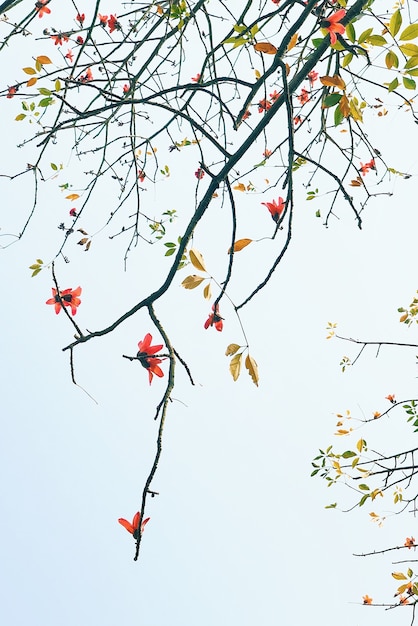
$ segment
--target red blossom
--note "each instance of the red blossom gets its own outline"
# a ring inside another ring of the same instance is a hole
[[[66,54],[65,53],[65,58],[69,59],[69,60],[72,64],[73,60],[73,54],[72,50],[68,50]]]
[[[388,400],[393,404],[397,404],[396,403],[395,395],[393,394],[389,394],[389,395],[384,398]]]
[[[279,197],[277,203],[274,199],[272,202],[266,202],[260,203],[267,207],[271,215],[273,220],[277,223],[279,220],[285,208],[285,203],[282,197]]]
[[[309,92],[306,89],[302,88],[301,93],[297,98],[302,105],[306,103],[310,100]]]
[[[91,68],[88,68],[85,75],[81,75],[80,77],[80,81],[84,83],[88,82],[94,79],[93,78]]]
[[[365,176],[370,170],[374,170],[376,169],[375,164],[375,160],[373,159],[372,158],[369,162],[364,164],[360,162],[360,168],[359,168],[362,174],[362,176]]]
[[[115,15],[111,15],[109,18],[107,23],[109,28],[110,33],[113,33],[115,29],[116,30],[120,30],[121,28],[120,24],[118,21],[116,16]]]
[[[14,85],[16,86],[12,86],[8,87],[8,94],[6,97],[9,99],[13,98],[16,93],[17,93],[18,89],[18,85]]]
[[[266,99],[262,99],[264,100],[260,100],[258,104],[258,112],[261,113],[268,110],[272,107],[272,103],[268,100]]]
[[[77,14],[76,19],[81,25],[83,25],[85,18],[85,14],[83,13],[81,14]]]
[[[83,37],[79,36],[77,36],[76,41],[79,45],[81,45],[85,42],[84,41]]]
[[[138,177],[141,183],[142,182],[145,180],[145,172],[143,170],[139,170],[138,173]]]
[[[98,13],[99,23],[102,27],[105,27],[107,24],[108,20],[108,16],[107,15],[103,15],[99,14]]]
[[[119,517],[118,521],[129,533],[133,535],[134,539],[138,539],[138,531],[140,527],[141,536],[145,526],[151,518],[146,518],[141,524],[140,521],[141,517],[138,511],[134,516],[131,524],[128,520]]]
[[[69,215],[73,217],[77,217],[77,213],[75,208],[73,208],[69,211]]]
[[[163,344],[151,346],[152,339],[152,335],[147,333],[142,341],[138,342],[138,350],[137,356],[142,366],[148,371],[150,385],[154,375],[163,378],[164,374],[159,365],[163,360],[163,359],[151,356],[157,353],[163,348]]]
[[[199,167],[194,174],[196,178],[200,180],[204,177],[205,173],[203,169]]]
[[[245,120],[249,118],[251,116],[251,112],[247,109],[244,113],[242,117],[243,120]]]
[[[213,313],[210,314],[208,318],[204,324],[204,328],[207,329],[211,326],[215,327],[217,331],[221,332],[223,329],[223,318],[220,316],[219,311],[218,305],[213,305],[212,308]]]
[[[199,73],[197,73],[196,76],[191,78],[192,81],[197,83],[198,82],[199,82],[201,78],[201,74]]]
[[[270,94],[270,99],[271,97],[272,102],[274,102],[280,97],[280,93],[277,92],[277,90],[274,90],[274,92]]]
[[[124,84],[123,89],[123,93],[128,93],[130,89],[130,85],[128,84]]]
[[[74,290],[70,288],[59,292],[54,288],[52,288],[52,297],[46,301],[46,304],[55,306],[55,311],[58,315],[62,307],[71,307],[71,312],[73,316],[77,313],[77,307],[82,303],[79,297],[82,291],[82,287],[79,287]]]
[[[295,126],[301,123],[302,121],[302,119],[299,115],[294,117],[294,122]]]
[[[339,11],[323,20],[319,26],[330,34],[330,42],[333,46],[337,41],[337,33],[342,35],[345,31],[345,26],[339,23],[341,19],[343,19],[346,14],[346,9],[340,9]]]
[[[51,37],[54,41],[54,45],[62,45],[64,41],[65,42],[66,42],[70,39],[64,34],[60,33],[57,35],[52,35]]]
[[[35,4],[35,9],[38,13],[39,18],[42,18],[44,14],[49,14],[52,12],[51,11],[48,6],[45,6],[51,1],[49,0],[38,0]]]
[[[263,156],[266,158],[268,158],[272,155],[272,151],[268,149],[267,149],[263,152]]]
[[[311,70],[308,74],[307,78],[308,78],[311,88],[312,88],[315,82],[318,79],[319,75],[317,71]]]

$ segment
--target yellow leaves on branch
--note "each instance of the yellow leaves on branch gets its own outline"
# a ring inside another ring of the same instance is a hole
[[[204,277],[196,275],[192,275],[188,276],[182,281],[181,285],[186,289],[194,289],[200,285],[205,279]]]
[[[241,371],[243,352],[237,352],[242,348],[237,344],[233,343],[229,344],[224,355],[229,356],[234,355],[230,362],[229,369],[234,381],[237,381]],[[254,358],[248,353],[245,359],[245,366],[255,385],[258,386],[259,379],[258,370],[257,364]]]
[[[320,77],[320,80],[323,85],[326,86],[334,87],[341,90],[345,90],[346,86],[344,80],[338,75],[334,75],[333,77],[329,76],[326,76]]]

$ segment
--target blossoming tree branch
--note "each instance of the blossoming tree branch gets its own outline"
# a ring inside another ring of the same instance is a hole
[[[31,161],[15,172],[0,172],[2,186],[24,182],[33,187],[33,203],[22,221],[2,224],[2,249],[21,241],[51,188],[62,190],[54,253],[48,260],[42,248],[30,267],[33,277],[50,270],[52,293],[39,292],[39,303],[50,305],[57,323],[66,323],[75,336],[63,349],[69,354],[73,383],[77,382],[74,354],[92,341],[107,335],[141,311],[148,312],[148,322],[132,340],[132,352],[122,356],[146,369],[144,381],[163,388],[154,416],[159,422],[156,456],[146,481],[139,510],[130,522],[123,518],[118,521],[135,537],[137,559],[145,523],[147,502],[162,450],[163,431],[179,366],[193,385],[193,366],[170,338],[170,321],[159,318],[157,307],[168,291],[182,287],[195,293],[200,286],[208,305],[207,319],[189,320],[205,332],[226,334],[225,350],[233,380],[240,378],[242,364],[257,387],[260,373],[245,330],[245,307],[270,283],[292,240],[295,213],[310,210],[328,228],[336,219],[353,220],[361,230],[366,208],[382,194],[390,194],[393,177],[407,177],[396,166],[393,155],[385,155],[370,138],[367,124],[373,116],[381,123],[383,134],[388,110],[401,107],[413,127],[418,118],[411,99],[418,70],[418,24],[413,23],[408,2],[391,3],[371,0],[340,1],[265,0],[259,3],[188,2],[184,0],[136,3],[98,0],[92,3],[39,0],[35,2],[14,0],[0,5],[0,52],[9,77],[0,90],[3,118],[26,129],[21,154],[31,153]],[[82,265],[73,260],[76,245],[92,256],[98,241],[109,247],[123,241],[125,267],[133,256],[156,250],[170,264],[152,268],[154,288],[148,293],[133,285],[131,306],[102,328],[90,332],[96,322],[83,318],[83,305],[90,297],[82,285]],[[173,198],[173,206],[154,206],[152,190],[162,186],[175,174],[179,187],[192,189],[192,206],[184,204],[182,197]],[[232,297],[233,287],[242,285],[239,260],[252,249],[259,257],[252,281],[245,281],[246,291],[238,288],[239,299]],[[227,233],[228,244],[220,250],[218,241],[205,238],[205,221],[222,210],[219,232]],[[73,284],[60,284],[60,268],[68,262],[73,268]],[[254,208],[249,222],[240,211],[241,199],[250,198]],[[206,264],[214,251],[224,259],[221,272]],[[27,53],[23,64],[14,53],[24,40]],[[273,261],[263,254],[269,240],[275,248]],[[251,231],[262,222],[264,235],[256,238]],[[95,210],[104,194],[107,202],[99,213]]]

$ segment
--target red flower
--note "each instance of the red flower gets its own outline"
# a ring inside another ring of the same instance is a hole
[[[266,158],[268,158],[272,155],[272,151],[268,149],[267,149],[263,152],[263,156]]]
[[[277,4],[278,5],[280,1],[281,0],[272,0],[274,4]]]
[[[85,14],[83,13],[81,14],[77,14],[76,19],[81,25],[83,25],[85,18]]]
[[[73,217],[77,217],[77,213],[75,208],[73,208],[69,211],[69,215]]]
[[[204,328],[207,329],[211,326],[215,326],[216,330],[220,332],[221,331],[223,330],[223,319],[219,314],[219,310],[218,305],[213,305],[212,308],[213,313],[209,315],[209,316],[204,325]]]
[[[88,82],[94,79],[91,71],[91,68],[88,68],[85,75],[81,75],[80,77],[80,81],[84,83]]]
[[[363,164],[360,161],[360,170],[363,176],[365,176],[371,169],[375,170],[375,161],[376,160],[372,159],[367,163]]]
[[[139,170],[141,171],[138,171],[138,177],[141,183],[142,182],[145,180],[145,172],[143,170]]]
[[[279,221],[280,217],[283,212],[285,208],[285,203],[282,197],[279,197],[277,203],[274,199],[272,202],[266,202],[260,203],[266,206],[271,214],[272,218],[276,223]]]
[[[366,594],[366,595],[363,596],[363,604],[367,605],[371,605],[373,601],[373,599]]]
[[[251,112],[247,109],[244,113],[242,117],[243,120],[245,120],[249,118],[251,116]]]
[[[280,97],[280,93],[276,92],[278,91],[276,89],[271,95],[270,93],[270,97],[272,101],[273,102],[274,102]]]
[[[295,116],[293,121],[294,121],[295,126],[301,123],[302,122],[302,118],[299,116]]]
[[[102,27],[104,27],[107,25],[108,17],[109,16],[105,15],[98,14],[99,22]]]
[[[54,41],[54,45],[62,45],[63,42],[67,42],[69,39],[67,36],[61,33],[57,34],[59,35],[52,35],[51,37]]]
[[[65,58],[70,59],[68,60],[72,63],[73,61],[73,57],[74,59],[73,55],[72,50],[68,50],[65,56]]]
[[[76,42],[81,45],[85,42],[84,41],[83,37],[79,36],[77,36],[76,41]]]
[[[115,15],[111,15],[107,22],[109,29],[110,33],[113,33],[114,30],[120,30],[121,28],[120,24],[117,19]]]
[[[409,550],[411,547],[415,547],[415,538],[413,537],[407,537],[405,541],[404,546],[408,548]]]
[[[265,99],[262,100],[258,102],[258,109],[259,113],[262,113],[264,111],[266,111],[271,108],[272,104],[269,100]]]
[[[191,78],[192,81],[197,83],[198,82],[199,82],[201,78],[201,74],[199,72],[196,76]]]
[[[131,524],[128,520],[119,517],[118,521],[127,531],[133,535],[134,539],[138,539],[138,531],[140,526],[140,531],[142,536],[145,526],[151,518],[146,518],[140,525],[140,519],[141,517],[138,511],[134,516]]]
[[[45,303],[49,305],[52,304],[55,306],[55,311],[57,315],[60,311],[63,306],[70,306],[73,317],[77,313],[77,308],[81,303],[79,296],[82,290],[80,286],[74,290],[68,289],[59,292],[54,288],[52,288],[52,298],[48,299]]]
[[[8,94],[6,97],[9,99],[13,98],[16,93],[17,93],[18,89],[18,85],[16,85],[8,88]]]
[[[302,88],[301,93],[297,98],[300,102],[302,105],[309,101],[310,99],[309,93],[306,89]]]
[[[142,366],[148,370],[149,378],[149,383],[151,384],[154,374],[159,377],[163,377],[164,373],[159,366],[163,359],[151,357],[163,348],[163,344],[156,345],[152,346],[151,343],[152,339],[152,335],[147,333],[142,341],[138,342],[138,350],[137,356]]]
[[[44,14],[50,14],[51,10],[46,6],[49,2],[51,0],[38,0],[35,4],[35,9],[38,13],[39,18],[42,18]]]
[[[323,20],[320,24],[320,27],[329,33],[330,37],[330,42],[333,46],[337,41],[337,33],[342,35],[345,31],[345,26],[344,26],[338,22],[343,19],[346,14],[346,9],[340,9],[339,11]]]
[[[307,78],[308,78],[311,88],[312,88],[315,82],[318,78],[319,74],[313,70],[311,70],[308,74]]]
[[[196,178],[200,180],[204,177],[205,173],[203,169],[199,167],[195,173],[194,174]]]
[[[123,87],[123,93],[128,93],[130,89],[130,85],[129,84],[125,84]]]

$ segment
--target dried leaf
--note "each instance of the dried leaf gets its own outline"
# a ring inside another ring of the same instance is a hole
[[[67,199],[71,201],[73,201],[79,198],[80,197],[79,194],[74,193],[72,194],[71,194],[65,197]]]
[[[240,251],[247,246],[253,241],[252,239],[244,238],[243,239],[237,240],[234,245],[234,252],[236,252]],[[231,252],[231,248],[229,248],[228,253],[229,255]]]
[[[242,357],[242,353],[239,353],[234,356],[231,360],[229,369],[234,381],[236,381],[238,378],[240,374],[241,365]]]
[[[79,241],[77,242],[79,246],[80,245],[85,245],[87,243],[88,239],[88,237],[85,237],[83,238]]]
[[[193,266],[198,270],[206,272],[206,270],[204,262],[203,257],[199,251],[193,248],[189,251],[190,260]]]
[[[84,230],[81,228],[77,229],[77,232],[79,232],[83,234],[84,235],[88,235],[88,233]]]
[[[258,369],[256,361],[248,354],[245,360],[245,365],[252,379],[256,386],[258,386],[259,377],[258,374]]]
[[[323,85],[328,86],[334,87],[341,90],[345,90],[346,86],[345,83],[342,78],[338,75],[334,75],[333,77],[329,76],[320,77],[320,80]]]
[[[47,64],[51,64],[52,62],[49,57],[44,55],[41,55],[36,58],[37,59],[35,60],[43,65]]]
[[[298,33],[294,33],[289,42],[287,49],[287,51],[289,51],[293,48],[294,48],[298,40]]]
[[[189,289],[193,289],[199,286],[205,279],[204,277],[196,275],[191,275],[189,276],[188,276],[183,280],[181,284],[184,288]]]
[[[38,79],[35,77],[33,77],[29,79],[26,84],[28,88],[36,84]]]
[[[203,294],[205,299],[210,300],[211,300],[212,296],[211,287],[210,282],[204,287]]]
[[[392,572],[392,577],[397,580],[406,580],[407,578],[403,573],[399,572],[394,572],[393,574]]]
[[[27,68],[22,68],[25,73],[29,75],[34,75],[36,74],[36,70],[34,68],[30,67],[25,67]]]
[[[259,42],[254,45],[254,49],[259,52],[266,54],[276,54],[277,50],[277,49],[273,44],[266,42]]]
[[[86,251],[88,251],[90,248],[91,244],[91,240],[89,240],[86,245],[85,250]]]
[[[243,183],[239,183],[232,188],[235,190],[237,190],[242,192],[246,191],[246,188],[244,184]]]
[[[225,355],[228,356],[235,354],[240,348],[240,347],[238,344],[232,343],[228,345],[226,350]]]

